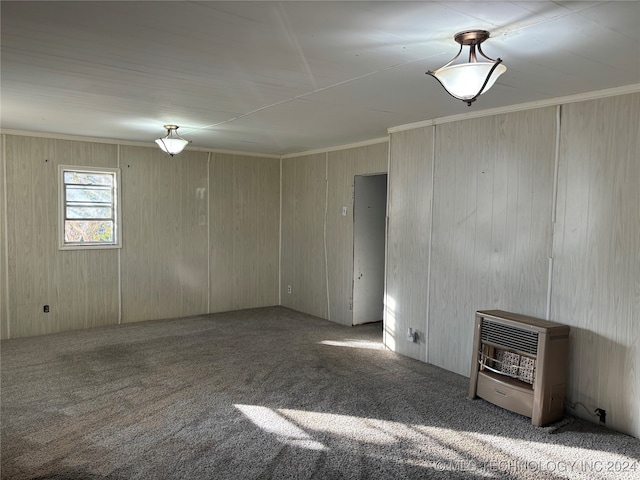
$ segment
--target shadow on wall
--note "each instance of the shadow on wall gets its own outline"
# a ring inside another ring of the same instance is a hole
[[[567,391],[565,402],[567,410],[574,415],[595,423],[602,423],[595,409],[602,409],[606,411],[605,426],[627,433],[631,432],[634,421],[638,421],[633,414],[633,406],[628,400],[635,389],[632,384],[635,380],[630,373],[634,372],[634,353],[632,349],[613,340],[588,329],[570,326],[570,349]]]

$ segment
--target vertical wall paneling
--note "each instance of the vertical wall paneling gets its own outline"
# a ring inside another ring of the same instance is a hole
[[[327,298],[324,250],[324,218],[326,191],[326,154],[322,153],[300,157],[283,159],[282,168],[282,265],[281,277],[282,305],[323,318],[327,318]],[[288,293],[288,286],[291,286],[291,293]]]
[[[209,224],[209,228],[207,230],[207,272],[208,270],[207,279],[207,312],[211,314],[211,241],[211,203],[212,201],[210,176],[211,172],[211,152],[207,152],[207,220]]]
[[[567,393],[570,401],[584,403],[589,409],[602,408],[607,412],[607,425],[636,436],[640,436],[640,297],[640,159],[640,93],[577,103],[563,106],[558,181],[556,224],[553,247],[554,266],[551,315],[553,320],[571,325],[570,385]],[[576,408],[575,414],[590,417],[582,408]]]
[[[427,360],[427,291],[429,244],[431,234],[433,138],[433,126],[391,134],[389,170],[387,254],[385,308],[384,326],[387,347],[397,352],[423,361]],[[407,328],[411,328],[418,334],[417,342],[407,342]]]
[[[236,214],[236,203],[234,193],[234,166],[233,157],[213,154],[210,163],[209,175],[210,181],[210,199],[211,211],[209,231],[210,281],[210,312],[233,310],[233,305],[240,302],[234,301],[234,293],[237,281],[234,272],[234,250],[235,246],[234,241],[239,232],[235,232],[234,218]],[[229,278],[224,277],[231,274]]]
[[[118,316],[117,323],[118,325],[122,324],[122,254],[121,256],[122,250],[120,247],[117,252],[117,274],[118,302]],[[117,145],[117,167],[120,168],[120,145]],[[120,219],[121,224],[120,231],[122,231],[122,219]],[[118,188],[122,188],[122,185],[118,185]]]
[[[206,188],[207,184],[207,153],[186,151],[175,157],[170,157],[156,148],[122,146],[120,156],[121,166],[123,214],[122,283],[122,319],[124,323],[146,320],[178,317],[206,313],[207,305],[207,244],[208,220],[206,216],[207,204]]]
[[[345,325],[352,325],[353,257],[353,201],[355,176],[387,172],[388,162],[388,142],[337,151],[328,153],[328,168],[327,172],[328,184],[326,227],[327,237],[327,283],[328,294],[331,304],[331,321]],[[346,207],[347,213],[343,215],[343,207]]]
[[[327,218],[328,210],[329,188],[329,170],[328,153],[325,153],[325,196],[324,207],[323,230],[324,256],[325,268],[325,278],[327,297],[327,319],[331,320],[331,297],[329,287],[328,253],[327,250]]]
[[[388,304],[387,299],[387,290],[389,274],[389,233],[390,189],[390,174],[389,176],[391,159],[391,135],[387,144],[387,200],[385,226],[386,237],[385,244],[385,266],[384,289],[384,296],[383,300],[384,304],[383,319],[383,330],[382,343],[386,346],[394,342],[394,338],[387,334],[386,320]]]
[[[436,136],[437,126],[435,126],[431,129],[432,137],[432,160],[431,165],[432,169],[431,174],[431,186],[432,200],[430,204],[431,209],[429,213],[430,220],[429,231],[428,253],[427,262],[428,267],[427,272],[427,284],[426,299],[427,311],[429,311],[432,290],[431,285],[432,278],[431,274],[432,270],[432,254],[433,250],[432,246],[433,242],[433,197],[435,188],[434,184],[435,180]],[[428,362],[429,354],[428,346],[429,340],[429,319],[427,314],[427,319],[425,327],[425,355]]]
[[[279,159],[220,155],[218,163],[231,168],[215,169],[210,153],[187,151],[172,159],[153,147],[136,147],[11,135],[3,135],[0,183],[3,187],[0,202],[1,294],[0,334],[2,338],[44,334],[103,325],[186,316],[220,310],[272,305],[278,303],[279,181]],[[59,251],[57,242],[58,202],[58,164],[121,168],[122,220],[122,249]],[[221,268],[220,261],[227,256],[231,261],[227,270]],[[50,305],[50,313],[44,313],[43,305]]]
[[[278,304],[279,199],[279,159],[258,158],[216,153],[211,156],[209,173],[210,195],[210,225],[209,229],[210,247],[210,312],[216,312]]]
[[[548,286],[548,267],[552,241],[551,234],[552,191],[555,160],[555,108],[533,110],[439,125],[436,131],[434,201],[431,265],[431,289],[429,309],[429,362],[460,374],[469,375],[472,343],[474,311],[482,309],[501,309],[541,317],[545,317]]]
[[[282,234],[283,192],[283,159],[280,157],[279,164],[279,223],[278,242],[278,304],[282,306]]]
[[[117,167],[116,146],[93,143],[7,135],[5,139],[7,236],[9,284],[7,302],[11,336],[15,337],[50,333],[67,330],[117,323],[118,311],[117,249],[59,251],[57,242],[58,200],[57,167],[61,164],[102,167]],[[50,305],[50,313],[44,313],[43,305]]]
[[[5,149],[6,135],[0,135],[0,185],[1,189],[0,194],[0,339],[10,338],[9,321],[9,313],[8,290],[9,286],[8,277],[8,257],[9,259],[7,240],[7,222],[8,224],[6,203],[7,197],[7,189],[5,153]]]
[[[561,112],[562,106],[558,105],[556,108],[556,130],[555,153],[554,173],[552,195],[553,195],[552,202],[551,222],[552,228],[552,235],[555,230],[557,205],[558,181],[558,174],[560,151],[561,123]],[[553,256],[551,251],[549,256],[548,279],[547,302],[546,313],[545,320],[551,320],[551,302],[553,286]]]
[[[355,175],[386,173],[388,160],[388,144],[384,142],[325,153],[282,159],[281,250],[281,304],[308,313],[346,325],[352,325],[353,253],[353,187]],[[287,293],[289,284],[292,288],[291,294]],[[347,212],[343,216],[343,206]]]

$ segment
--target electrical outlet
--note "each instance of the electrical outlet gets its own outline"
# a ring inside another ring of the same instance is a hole
[[[596,408],[594,413],[598,416],[601,423],[604,424],[606,423],[606,412],[604,409],[600,408]]]
[[[45,313],[49,313],[50,311],[50,306],[48,305],[44,305],[43,308],[43,312]]]
[[[414,343],[416,343],[418,338],[418,333],[413,328],[409,328],[407,334],[407,341]]]
[[[287,293],[290,294],[292,293],[292,289],[291,285],[288,285],[287,288]]]

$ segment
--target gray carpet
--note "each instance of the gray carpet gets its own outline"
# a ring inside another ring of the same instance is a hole
[[[481,400],[467,400],[468,378],[381,349],[381,323],[348,328],[280,307],[274,307],[181,319],[151,322],[5,341],[1,345],[1,478],[6,479],[300,479],[541,478],[640,478],[640,440],[571,418],[545,428],[532,427],[529,419],[501,409]]]

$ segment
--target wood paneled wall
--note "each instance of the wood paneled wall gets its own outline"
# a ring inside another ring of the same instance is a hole
[[[388,146],[387,142],[313,155],[282,159],[282,224],[281,303],[288,307],[345,325],[352,325],[351,301],[353,280],[353,192],[354,176],[363,174],[386,173],[388,160]],[[342,215],[342,206],[347,207],[347,216]],[[287,293],[288,284],[292,286],[292,294]]]
[[[591,411],[597,407],[607,410],[607,426],[640,437],[640,188],[640,93],[562,105],[559,125],[556,106],[444,124],[392,134],[391,141],[387,287],[386,345],[394,350],[468,376],[471,351],[473,312],[478,309],[500,308],[540,317],[566,324],[572,327],[568,402],[581,402]],[[424,328],[428,340],[417,349],[404,339],[408,327]],[[435,128],[433,189],[429,177],[431,128]],[[596,421],[582,406],[571,413]],[[428,226],[433,201],[432,227]]]
[[[7,334],[13,337],[33,335],[106,325],[117,321],[119,309],[118,294],[118,250],[59,251],[57,237],[58,199],[58,164],[117,167],[117,146],[111,145],[6,135],[6,170],[8,265],[9,293],[8,300],[9,316]],[[43,305],[50,305],[50,313],[43,313]]]
[[[323,318],[328,318],[327,286],[324,241],[324,227],[327,190],[327,171],[326,154],[322,153],[282,160],[282,181],[281,286],[281,304],[299,311]],[[286,289],[291,285],[291,295]]]
[[[427,323],[429,280],[429,253],[431,238],[432,192],[433,182],[433,126],[396,133],[391,136],[389,175],[387,253],[384,330],[386,346],[394,351],[423,361],[427,361]],[[406,341],[408,328],[412,328],[417,334],[417,342]]]
[[[345,325],[352,325],[352,316],[353,268],[354,264],[353,249],[353,221],[354,177],[358,175],[378,173],[386,173],[388,165],[388,142],[338,151],[328,153],[328,177],[327,232],[327,260],[329,276],[328,290],[331,321]],[[347,206],[347,216],[342,216],[342,209]]]
[[[172,318],[207,313],[208,296],[207,229],[207,153],[186,151],[175,157],[170,157],[158,149],[139,147],[121,147],[120,158],[122,193],[123,248],[121,254],[122,292],[122,323],[153,319]]]
[[[483,309],[499,309],[544,318],[546,314],[555,159],[556,107],[539,109],[451,123],[436,126],[435,173],[430,285],[428,362],[446,369],[469,376],[473,332],[472,323],[475,311]]]
[[[5,172],[6,168],[5,155],[5,135],[0,135],[0,229],[0,338],[8,338],[8,317],[7,313],[8,301],[7,295],[8,283],[7,272],[8,274],[7,255],[7,249],[6,226],[7,215],[5,199],[6,189]]]
[[[219,154],[212,154],[209,177],[210,187],[210,258],[211,312],[217,312],[279,304],[278,276],[279,261],[280,160]]]
[[[552,318],[571,326],[570,384],[567,394],[571,401],[605,409],[607,424],[640,438],[640,93],[562,106],[556,225],[553,249]],[[583,408],[575,412],[584,416]]]
[[[8,266],[1,263],[2,289],[2,338],[34,335],[113,324],[193,315],[233,308],[247,308],[277,304],[279,225],[279,159],[226,155],[217,156],[206,152],[186,151],[172,159],[154,147],[137,147],[3,134],[2,181],[2,203],[6,191],[7,205],[1,205],[3,229],[7,212],[7,231],[2,230],[2,259],[8,258]],[[122,220],[122,249],[58,251],[57,233],[58,176],[56,167],[60,164],[121,168]],[[50,313],[43,313],[43,305],[50,305]]]

